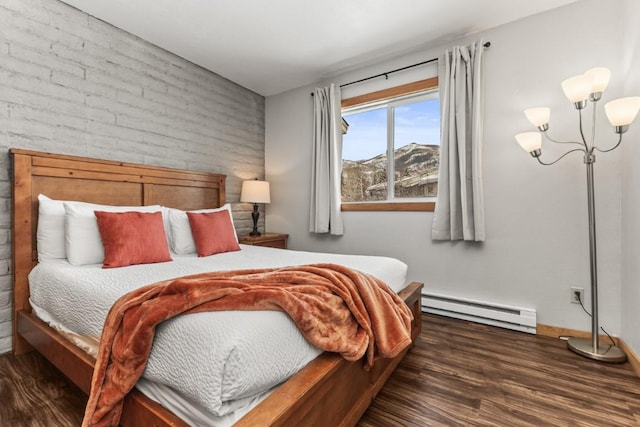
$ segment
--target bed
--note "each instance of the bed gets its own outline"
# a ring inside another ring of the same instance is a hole
[[[30,294],[28,276],[37,263],[36,232],[38,213],[37,195],[41,193],[60,200],[76,200],[113,205],[162,205],[184,210],[221,207],[225,202],[225,177],[222,175],[27,151],[11,149],[13,184],[13,222],[14,328],[14,352],[19,354],[35,348],[47,358],[85,392],[89,392],[94,362],[93,358],[70,342],[33,314],[29,302]],[[391,359],[380,359],[370,371],[362,370],[362,362],[348,362],[335,354],[323,353],[275,390],[235,424],[240,426],[271,425],[354,425],[366,409],[404,354]],[[121,424],[125,426],[151,425],[186,426],[183,420],[135,389],[127,397]],[[414,313],[412,337],[420,333],[420,291],[422,284],[413,282],[398,292]]]

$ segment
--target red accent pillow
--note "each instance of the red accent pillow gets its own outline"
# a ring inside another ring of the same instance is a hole
[[[103,268],[109,268],[140,264],[164,262],[172,260],[170,255],[161,212],[146,213],[142,212],[116,212],[94,211],[102,240],[104,252]]]
[[[187,212],[188,217],[198,256],[202,257],[215,254],[241,250],[235,236],[234,227],[229,214],[228,209],[216,212],[200,213]]]

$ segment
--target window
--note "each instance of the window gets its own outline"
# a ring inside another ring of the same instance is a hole
[[[437,194],[439,160],[440,110],[436,79],[429,79],[428,88],[407,94],[395,89],[394,96],[380,100],[374,99],[368,102],[357,102],[352,106],[347,106],[352,100],[344,100],[342,114],[348,126],[343,137],[343,155],[341,183],[343,210],[403,210],[398,203],[423,202],[433,199]],[[359,205],[384,202],[387,209],[348,205],[353,202]],[[371,93],[367,99],[375,98]]]

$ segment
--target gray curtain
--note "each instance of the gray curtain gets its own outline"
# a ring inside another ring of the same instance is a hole
[[[452,51],[446,51],[444,57],[444,67],[439,78],[441,99],[441,129],[440,164],[437,201],[432,223],[432,240],[452,240],[485,241],[484,208],[482,177],[483,100],[483,42],[480,40],[468,46],[455,46]]]
[[[329,233],[333,235],[343,235],[343,224],[341,212],[341,184],[342,139],[341,100],[340,87],[332,83],[329,87],[315,89],[314,94],[313,152],[310,218],[310,233]]]

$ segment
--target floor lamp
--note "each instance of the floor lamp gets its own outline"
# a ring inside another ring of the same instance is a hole
[[[601,98],[610,78],[610,70],[600,67],[591,69],[583,74],[564,80],[561,85],[566,97],[573,103],[579,114],[580,141],[560,141],[554,140],[548,136],[550,108],[532,108],[524,111],[527,118],[541,132],[525,132],[514,136],[520,145],[543,165],[552,165],[572,152],[583,152],[587,179],[587,197],[590,259],[591,311],[592,316],[591,339],[572,338],[568,339],[568,348],[580,355],[600,361],[620,363],[626,361],[626,355],[619,347],[599,345],[598,300],[597,277],[596,234],[593,165],[595,161],[595,151],[604,152],[612,151],[620,145],[623,135],[634,120],[640,109],[640,97],[620,98],[607,103],[603,108],[618,137],[617,143],[610,148],[602,149],[595,145],[595,131],[596,105]],[[541,160],[542,135],[550,142],[560,144],[568,144],[576,148],[570,149],[553,161],[547,163]],[[583,122],[583,111],[587,106],[589,100],[593,104],[592,123],[590,139],[585,138]]]

